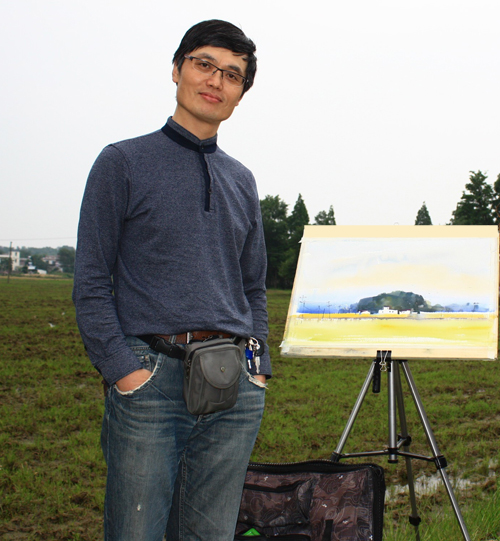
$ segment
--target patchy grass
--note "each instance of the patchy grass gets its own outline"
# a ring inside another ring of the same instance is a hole
[[[74,310],[71,300],[72,281],[68,280],[25,279],[0,280],[0,359],[0,492],[2,496],[0,510],[0,539],[93,540],[100,539],[105,469],[99,447],[99,434],[103,404],[98,375],[88,361],[76,327]]]
[[[71,298],[72,281],[66,279],[12,278],[9,283],[0,277],[0,538],[7,540],[72,540],[93,541],[102,538],[101,525],[105,478],[105,468],[99,444],[103,400],[100,378],[88,361],[76,326]],[[500,462],[498,443],[500,432],[500,376],[497,363],[479,362],[415,361],[410,366],[438,445],[450,464],[447,470],[452,481],[467,480],[466,488],[456,488],[455,493],[472,539],[480,541],[500,540],[499,492],[497,486],[497,473]],[[253,455],[254,460],[269,462],[297,461],[313,458],[328,458],[335,448],[370,367],[370,360],[299,359],[281,358],[279,354],[290,294],[285,291],[269,291],[270,343],[274,372],[267,394],[267,404],[262,426]],[[368,393],[344,450],[348,452],[383,449],[388,437],[386,379],[382,377],[382,392],[378,395]],[[379,457],[369,460],[384,466],[388,487],[396,487],[386,505],[385,540],[394,541],[414,538],[413,527],[408,524],[409,499],[403,490],[406,475],[404,460],[394,465]],[[422,541],[462,539],[445,489],[439,485],[436,492],[418,497],[417,507],[422,520],[420,528]],[[431,454],[403,377],[403,389],[413,453]],[[436,474],[434,464],[413,460],[415,478]]]

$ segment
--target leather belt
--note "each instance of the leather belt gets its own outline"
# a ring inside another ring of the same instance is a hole
[[[187,344],[193,341],[203,341],[214,338],[232,338],[234,335],[217,331],[194,331],[173,335],[166,335],[158,334],[154,335],[164,339],[165,341],[177,344]]]
[[[153,350],[181,360],[184,360],[186,352],[180,345],[186,344],[194,340],[199,341],[203,341],[214,338],[232,338],[233,336],[229,334],[216,331],[195,331],[188,333],[183,333],[178,335],[141,335],[137,337],[147,343]],[[172,342],[175,336],[175,343]]]
[[[137,337],[146,343],[154,350],[160,353],[166,354],[167,356],[179,359],[180,360],[184,360],[185,356],[185,349],[164,339],[164,338],[158,335],[141,335]]]

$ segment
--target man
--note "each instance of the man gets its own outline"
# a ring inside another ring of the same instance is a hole
[[[245,92],[252,86],[256,70],[255,45],[240,29],[225,21],[211,20],[194,25],[185,35],[173,59],[173,80],[177,86],[177,107],[163,128],[148,135],[110,145],[101,152],[90,173],[81,209],[73,296],[81,334],[91,360],[108,385],[102,432],[102,445],[108,468],[104,524],[106,541],[161,541],[166,531],[167,540],[232,541],[246,468],[259,428],[264,405],[265,381],[271,375],[269,355],[264,344],[268,333],[265,291],[266,256],[258,196],[252,173],[217,147],[217,131],[220,123],[230,117]],[[192,340],[207,340],[214,337],[255,337],[261,346],[255,359],[241,359],[243,368],[236,405],[230,409],[200,416],[190,415],[182,396],[183,372],[181,360],[158,351],[159,336],[163,345],[183,345]]]

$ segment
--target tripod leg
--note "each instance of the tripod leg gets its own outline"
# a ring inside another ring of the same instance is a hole
[[[408,453],[409,453],[410,438],[408,432],[405,410],[402,391],[401,378],[399,367],[399,362],[393,362],[393,368],[395,372],[395,376],[394,381],[400,422],[401,434],[401,438],[406,441],[403,445],[403,450]],[[411,458],[406,455],[405,459],[409,492],[411,508],[411,514],[409,518],[409,523],[415,527],[416,540],[420,541],[419,526],[421,519],[418,514],[416,502],[416,498]]]
[[[366,395],[371,382],[377,361],[373,361],[362,388],[342,434],[336,449],[331,456],[331,460],[338,463],[342,455],[342,451],[359,412],[363,401]]]
[[[471,541],[469,534],[453,491],[452,487],[445,469],[447,465],[446,460],[443,455],[440,454],[439,449],[427,417],[421,400],[409,367],[407,361],[400,361],[419,415],[421,421],[429,444],[431,448],[436,466],[441,476],[449,497],[463,536],[466,541]]]
[[[389,454],[388,461],[390,463],[398,463],[397,446],[397,421],[396,406],[395,383],[395,378],[396,372],[394,369],[396,362],[392,361],[388,363],[388,368],[387,372],[388,376],[388,423],[389,433],[388,450]]]

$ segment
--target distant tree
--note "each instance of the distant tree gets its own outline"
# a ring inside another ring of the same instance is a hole
[[[268,195],[260,202],[268,261],[267,270],[266,286],[269,288],[276,288],[281,287],[281,279],[279,275],[279,269],[288,248],[288,225],[287,221],[288,205],[277,196]]]
[[[35,254],[31,256],[31,260],[33,264],[37,269],[48,270],[48,263],[46,263],[42,258],[46,256],[44,255]]]
[[[328,211],[321,211],[316,215],[315,220],[315,224],[318,225],[336,225],[333,206],[331,204]]]
[[[48,247],[48,246],[40,248],[24,246],[16,249],[20,251],[20,258],[26,258],[31,255],[40,255],[44,257],[47,256],[55,256],[58,252],[58,248]]]
[[[309,216],[302,196],[299,194],[293,210],[287,220],[288,224],[288,249],[286,253],[285,258],[280,266],[279,274],[282,279],[285,288],[290,288],[293,284],[297,264],[300,250],[300,242],[302,238],[304,230],[304,226],[309,223]]]
[[[491,205],[494,223],[500,226],[500,174],[499,174],[493,186],[493,190],[494,192]]]
[[[8,272],[12,270],[12,262],[11,258],[1,258],[0,261],[0,271],[3,272]]]
[[[309,222],[309,215],[302,197],[300,193],[291,214],[288,218],[288,222],[289,238],[292,245],[298,244],[302,238],[305,224],[306,226]]]
[[[75,255],[75,248],[67,246],[62,246],[64,247],[59,248],[58,254],[59,258],[59,262],[62,267],[64,272],[70,273],[74,273]]]
[[[466,185],[466,191],[463,191],[462,196],[453,214],[451,221],[451,225],[493,225],[495,222],[492,210],[492,203],[494,196],[494,192],[492,186],[486,182],[487,176],[480,171],[475,172],[470,171],[469,181]]]
[[[425,201],[422,206],[419,210],[416,217],[415,224],[416,225],[432,225],[432,223],[430,215],[426,206],[426,205]]]

